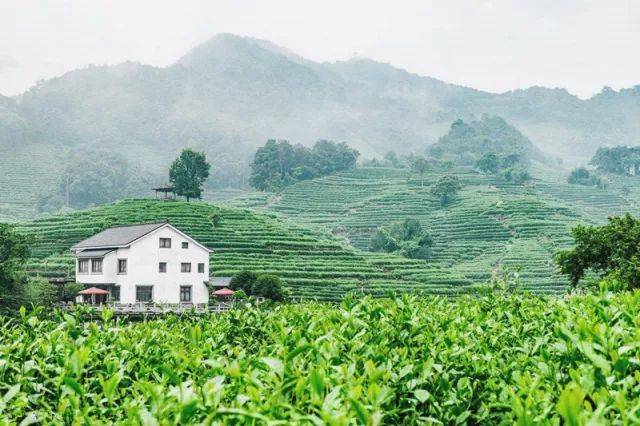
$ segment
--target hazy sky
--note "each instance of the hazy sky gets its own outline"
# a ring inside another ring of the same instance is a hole
[[[416,73],[491,91],[503,91],[535,85],[563,87],[582,97],[590,96],[606,84],[616,89],[640,84],[640,0],[442,0],[424,1],[280,0],[180,1],[156,0],[72,0],[68,1],[0,0],[0,94],[14,95],[24,91],[39,79],[52,77],[89,64],[112,64],[130,60],[162,66],[170,64],[192,47],[219,32],[227,32],[268,39],[313,60],[328,61],[347,59],[356,55],[390,63]]]

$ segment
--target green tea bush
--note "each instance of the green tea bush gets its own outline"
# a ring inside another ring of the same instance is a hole
[[[47,316],[38,311],[15,318],[0,317],[0,423],[83,424],[122,422],[134,424],[267,424],[271,422],[303,424],[563,424],[627,424],[640,422],[640,346],[639,342],[640,291],[569,296],[562,298],[495,293],[482,297],[446,298],[409,296],[380,299],[349,297],[338,305],[311,303],[278,306],[272,309],[248,308],[206,317],[170,317],[148,322],[122,322],[105,315],[102,321],[84,322],[80,312]]]

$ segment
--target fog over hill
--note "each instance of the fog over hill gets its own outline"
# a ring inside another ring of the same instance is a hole
[[[548,155],[583,160],[602,145],[640,143],[640,86],[616,92],[608,88],[590,99],[582,100],[563,89],[532,88],[499,94],[485,92],[406,72],[391,65],[360,58],[332,63],[315,63],[270,42],[221,33],[190,51],[171,66],[160,68],[133,62],[112,66],[89,66],[40,83],[16,98],[0,97],[0,149],[3,173],[21,155],[33,158],[32,165],[46,171],[46,182],[35,182],[40,190],[55,179],[59,169],[51,160],[62,161],[80,148],[118,151],[153,176],[162,172],[181,147],[189,146],[207,151],[217,169],[238,170],[247,164],[256,147],[269,138],[283,138],[307,144],[322,138],[348,142],[366,156],[383,154],[388,151],[423,153],[426,147],[445,134],[455,119],[475,119],[486,113],[503,117]],[[31,176],[28,166],[10,173],[18,180]],[[17,181],[5,176],[2,185],[15,185]]]

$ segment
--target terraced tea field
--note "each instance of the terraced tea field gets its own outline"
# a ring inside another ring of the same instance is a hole
[[[57,178],[62,162],[58,161],[60,154],[53,148],[48,152],[44,153],[40,150],[36,152],[28,146],[0,148],[0,222],[12,222],[29,219],[35,216],[35,204],[40,194],[47,192],[53,193],[56,180],[53,176]],[[12,155],[7,155],[10,150]],[[43,186],[43,182],[48,183]]]
[[[68,250],[73,244],[105,228],[116,225],[166,220],[214,250],[211,259],[211,272],[218,276],[228,276],[247,268],[260,273],[273,273],[282,277],[294,296],[327,300],[339,299],[347,292],[354,290],[381,296],[389,291],[417,289],[439,294],[459,293],[472,282],[449,271],[428,265],[423,262],[390,255],[363,252],[348,246],[338,238],[276,218],[271,214],[258,214],[245,209],[223,208],[207,203],[166,202],[153,200],[127,200],[117,203],[79,212],[49,217],[22,225],[23,230],[36,236],[37,240],[28,267],[32,274],[46,276],[73,276],[73,262]]]
[[[423,187],[420,179],[403,169],[363,168],[349,172],[295,184],[278,195],[250,194],[234,200],[233,205],[267,210],[303,223],[314,225],[342,236],[356,248],[366,250],[371,235],[376,228],[406,218],[417,218],[435,237],[434,256],[427,264],[446,270],[474,282],[488,280],[494,271],[519,269],[523,288],[542,293],[560,292],[566,288],[567,280],[556,272],[551,258],[551,254],[571,243],[569,229],[577,223],[600,223],[609,216],[627,212],[638,213],[636,206],[613,191],[609,192],[594,188],[537,181],[526,187],[505,182],[503,179],[463,170],[456,171],[464,186],[457,199],[449,206],[443,208],[430,193],[430,186],[441,174],[435,173],[425,175]]]

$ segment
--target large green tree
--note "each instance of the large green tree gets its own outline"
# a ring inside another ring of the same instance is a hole
[[[458,192],[462,187],[461,183],[457,176],[450,175],[446,175],[439,178],[437,182],[435,183],[431,189],[431,194],[438,198],[440,202],[443,206],[449,204],[453,199]]]
[[[500,159],[496,153],[491,152],[483,155],[476,163],[476,167],[481,171],[487,173],[493,174],[497,174],[500,169],[501,163]]]
[[[23,270],[24,264],[29,257],[32,238],[16,231],[15,227],[4,223],[0,223],[0,306],[14,305],[20,303],[24,286],[28,280]]]
[[[421,186],[424,186],[424,175],[429,169],[429,162],[423,157],[418,156],[411,159],[410,167],[412,171],[420,176],[421,182]]]
[[[569,276],[573,285],[577,285],[590,270],[602,277],[609,276],[617,279],[630,288],[640,288],[640,225],[640,221],[629,214],[621,217],[611,217],[606,225],[600,226],[589,226],[579,225],[572,229],[573,238],[575,243],[574,247],[558,252],[554,258],[560,268],[561,272]]]
[[[202,195],[202,187],[209,175],[210,165],[206,159],[206,155],[202,152],[197,152],[190,149],[184,149],[181,154],[171,165],[169,174],[171,183],[173,184],[177,195],[186,197],[188,202],[192,198],[200,199]]]

